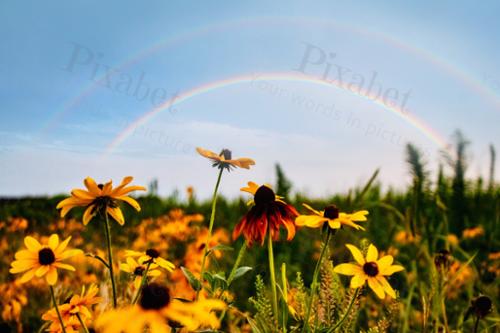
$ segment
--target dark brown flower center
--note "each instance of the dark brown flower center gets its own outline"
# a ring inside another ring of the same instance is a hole
[[[223,149],[219,155],[219,156],[223,156],[225,160],[231,160],[232,156],[232,152],[231,151],[227,149]]]
[[[379,272],[378,266],[377,263],[373,262],[368,262],[363,265],[363,270],[368,276],[373,277],[377,276]]]
[[[258,188],[258,189],[255,194],[254,199],[256,205],[259,205],[271,203],[275,201],[275,194],[273,190],[268,187],[264,185],[263,185]]]
[[[492,307],[492,302],[490,298],[486,296],[480,296],[474,300],[473,303],[473,308],[475,312],[478,317],[484,317],[491,311]]]
[[[99,184],[97,185],[100,190],[102,190],[104,186],[103,184]]]
[[[334,205],[330,205],[324,208],[324,217],[328,218],[329,219],[337,219],[339,216],[339,209]]]
[[[49,265],[55,262],[55,255],[52,249],[48,248],[44,248],[40,250],[38,254],[39,259],[39,263],[42,265]]]
[[[159,251],[155,250],[157,249],[149,248],[151,249],[147,249],[145,253],[150,257],[154,259],[159,257],[160,255]]]
[[[152,283],[147,285],[142,289],[141,296],[139,303],[141,307],[145,310],[159,310],[165,307],[169,304],[170,300],[169,289],[166,287],[156,283]]]
[[[133,274],[137,276],[142,276],[145,270],[146,269],[142,266],[137,266],[134,271]]]
[[[439,269],[448,267],[450,263],[451,255],[449,251],[445,250],[441,250],[435,255],[434,260],[435,266]]]

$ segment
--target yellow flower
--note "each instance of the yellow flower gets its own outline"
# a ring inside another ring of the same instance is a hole
[[[137,290],[140,287],[142,279],[143,274],[147,267],[146,265],[140,264],[135,260],[131,257],[126,258],[126,263],[122,263],[119,268],[123,271],[133,275],[134,277],[134,286]],[[157,269],[159,265],[155,264],[150,264],[147,274],[147,276],[152,277],[156,277],[161,275],[161,271]]]
[[[230,171],[232,167],[237,167],[242,168],[249,169],[251,165],[255,165],[255,163],[252,159],[248,158],[244,158],[232,159],[232,152],[227,149],[223,149],[219,155],[211,151],[201,148],[197,147],[196,149],[198,153],[204,157],[209,159],[213,161],[213,166]]]
[[[302,204],[305,208],[312,212],[312,215],[301,215],[296,218],[295,222],[297,226],[306,226],[312,228],[317,228],[322,227],[324,223],[328,223],[328,226],[332,229],[339,229],[343,225],[349,226],[357,230],[365,230],[364,228],[353,222],[361,222],[367,220],[366,216],[370,213],[365,210],[355,212],[351,214],[340,212],[338,208],[334,205],[327,206],[322,212],[318,211],[306,204]]]
[[[159,251],[153,248],[149,248],[144,252],[140,252],[129,250],[125,250],[125,257],[138,257],[138,264],[146,264],[150,262],[153,264],[156,264],[170,272],[171,272],[175,269],[175,265],[171,262],[167,260],[160,257]]]
[[[484,235],[485,232],[483,227],[481,226],[477,226],[475,227],[474,227],[463,230],[463,235],[462,233],[463,238],[468,239],[476,238],[481,236]]]
[[[25,272],[20,279],[20,283],[24,283],[30,280],[34,277],[40,277],[45,276],[47,283],[53,286],[57,281],[58,277],[57,268],[75,271],[73,266],[63,263],[62,261],[73,256],[84,253],[80,250],[75,249],[69,250],[66,249],[71,237],[66,238],[63,242],[59,243],[59,238],[57,234],[52,234],[49,239],[47,245],[42,245],[34,238],[29,236],[25,237],[24,242],[27,249],[18,251],[15,255],[15,261],[11,263],[10,273],[15,274]]]
[[[216,315],[212,310],[221,310],[225,308],[225,303],[219,300],[201,300],[194,302],[183,302],[172,298],[168,289],[161,285],[154,283],[145,286],[142,290],[140,299],[137,305],[129,306],[118,310],[114,310],[103,313],[96,322],[96,327],[99,332],[106,333],[134,333],[141,332],[148,326],[150,333],[166,333],[171,332],[171,328],[167,323],[174,323],[177,325],[183,326],[189,331],[193,331],[203,327],[215,329],[219,328],[220,323]]]
[[[340,274],[353,276],[350,283],[350,288],[358,288],[362,286],[367,282],[369,287],[372,289],[379,298],[384,299],[386,292],[391,298],[396,298],[395,292],[387,281],[385,277],[397,272],[404,270],[404,267],[399,265],[392,265],[393,261],[393,257],[389,255],[384,256],[378,259],[378,250],[374,245],[370,244],[365,258],[359,249],[353,245],[347,244],[346,246],[352,254],[357,264],[341,264],[335,267],[334,271]]]
[[[141,209],[137,201],[127,195],[133,191],[146,189],[141,186],[127,186],[134,178],[129,176],[124,178],[119,186],[113,189],[111,180],[105,184],[97,184],[92,178],[88,177],[84,180],[84,184],[88,190],[78,189],[72,190],[71,197],[65,199],[58,203],[56,208],[61,210],[61,217],[64,217],[73,207],[87,207],[83,216],[83,224],[87,225],[92,218],[98,213],[106,213],[121,225],[124,225],[124,218],[121,210],[118,205],[118,201],[123,201],[129,204],[138,211]]]

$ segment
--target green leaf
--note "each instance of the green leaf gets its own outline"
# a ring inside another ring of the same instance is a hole
[[[238,268],[235,271],[233,278],[233,280],[235,280],[241,277],[247,273],[248,272],[252,270],[253,268],[249,266],[242,266]]]
[[[185,267],[181,266],[181,269],[184,275],[188,280],[189,283],[194,290],[197,291],[201,290],[201,283],[194,275],[194,274]]]

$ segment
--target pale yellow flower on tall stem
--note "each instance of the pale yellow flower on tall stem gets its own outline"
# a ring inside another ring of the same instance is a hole
[[[211,217],[210,217],[208,233],[203,254],[200,275],[200,280],[203,286],[205,265],[207,256],[208,256],[209,246],[212,234],[215,218],[216,206],[219,186],[221,181],[222,174],[224,170],[231,171],[231,169],[237,167],[246,169],[250,169],[250,166],[255,165],[255,162],[249,158],[244,158],[232,159],[232,152],[228,149],[223,149],[220,154],[198,147],[196,149],[201,156],[209,159],[213,162],[212,166],[219,169],[218,175],[212,198]],[[198,299],[200,290],[199,288],[196,292],[196,299]]]

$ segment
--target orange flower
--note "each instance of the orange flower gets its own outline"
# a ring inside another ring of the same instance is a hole
[[[244,158],[232,159],[232,152],[227,149],[223,149],[219,155],[211,151],[203,149],[204,148],[196,148],[198,153],[204,157],[209,159],[213,161],[213,166],[222,169],[226,169],[230,171],[232,167],[237,167],[242,168],[249,169],[251,165],[255,165],[255,163],[252,159],[248,158]]]
[[[249,246],[255,241],[263,245],[268,231],[270,231],[270,236],[276,241],[279,237],[280,225],[287,230],[288,235],[287,240],[292,240],[295,235],[295,225],[294,221],[298,214],[295,208],[285,202],[278,196],[274,192],[268,185],[263,185],[259,187],[256,183],[248,182],[248,187],[240,190],[254,194],[253,206],[250,210],[236,226],[233,232],[233,240],[243,234]]]

